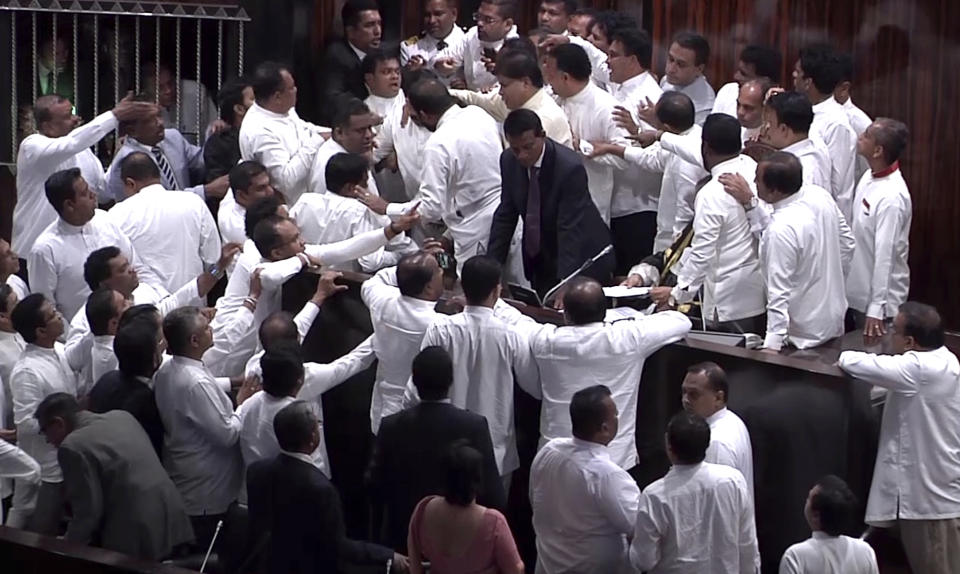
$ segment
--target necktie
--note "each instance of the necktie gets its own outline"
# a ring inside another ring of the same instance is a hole
[[[524,220],[524,249],[529,257],[536,257],[540,251],[540,239],[541,227],[540,223],[541,215],[541,202],[539,180],[539,168],[532,166],[529,170],[529,180],[526,217]]]
[[[161,178],[164,189],[171,190],[175,190],[179,189],[175,175],[170,165],[166,159],[162,151],[159,147],[152,147],[152,152],[159,168],[161,173]]]
[[[442,51],[443,50],[447,47],[447,43],[443,40],[439,40],[436,45],[438,51]]]

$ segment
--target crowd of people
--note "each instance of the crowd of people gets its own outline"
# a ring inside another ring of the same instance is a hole
[[[877,573],[875,550],[857,537],[859,524],[896,529],[915,573],[956,573],[960,548],[960,363],[946,347],[942,322],[935,308],[908,300],[911,198],[899,165],[910,134],[900,120],[868,117],[851,100],[852,58],[828,45],[809,46],[793,56],[792,81],[782,79],[783,56],[771,46],[749,45],[740,53],[734,77],[715,91],[705,75],[711,45],[695,32],[673,37],[661,79],[651,69],[653,47],[649,34],[620,12],[579,9],[576,0],[540,0],[538,28],[518,34],[516,0],[482,0],[469,31],[457,28],[458,0],[424,0],[424,31],[393,50],[381,44],[382,24],[375,0],[346,0],[341,14],[346,37],[330,46],[324,58],[325,123],[317,126],[296,114],[297,86],[289,67],[269,61],[224,84],[202,148],[168,124],[170,72],[84,124],[63,95],[41,95],[33,105],[37,131],[19,145],[12,243],[0,240],[0,467],[7,525],[159,561],[218,549],[223,571],[334,572],[376,567],[396,572],[756,573],[760,568],[751,437],[747,425],[727,405],[732,385],[721,364],[691,364],[681,382],[682,400],[664,432],[670,472],[641,490],[636,481],[639,383],[646,358],[694,327],[761,335],[765,352],[815,347],[857,328],[870,338],[890,333],[894,356],[845,351],[837,365],[852,376],[888,390],[866,514],[845,480],[829,474],[812,485],[803,511],[813,536],[785,551],[781,573]],[[363,481],[381,525],[364,540],[348,539],[344,516],[372,509],[345,507],[333,482],[323,423],[322,395],[377,364],[369,415],[374,449]],[[332,363],[311,362],[300,347],[328,299],[342,297],[344,272],[367,272],[360,290],[374,334]],[[528,479],[537,564],[523,564],[504,512],[519,467],[514,387],[540,402],[540,440]],[[648,311],[611,316],[603,286],[618,283],[650,294]],[[282,309],[283,285],[305,269],[320,273],[315,294],[295,315]],[[563,326],[539,323],[505,300],[509,288],[563,311]],[[222,528],[237,528],[239,508],[247,509],[246,545],[229,553],[216,539]],[[107,170],[89,148],[116,130],[124,137]],[[451,315],[437,311],[454,278],[462,311]]]

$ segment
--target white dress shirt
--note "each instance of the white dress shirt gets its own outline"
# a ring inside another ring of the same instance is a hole
[[[558,143],[572,149],[572,136],[569,122],[565,113],[552,97],[547,93],[545,89],[541,88],[520,107],[535,112],[540,119],[546,135]],[[467,90],[450,90],[450,94],[470,105],[474,105],[483,109],[499,123],[503,122],[511,111],[506,105],[498,90],[484,93]]]
[[[14,293],[16,294],[18,301],[21,300],[30,294],[30,290],[26,283],[18,276],[14,274],[10,274],[7,278],[5,283],[10,286]]]
[[[711,113],[723,113],[731,116],[737,118],[737,111],[740,87],[741,88],[740,84],[734,81],[725,84],[717,91]]]
[[[960,517],[960,424],[960,365],[956,356],[945,347],[930,351],[910,351],[900,355],[877,355],[847,350],[839,356],[838,366],[852,376],[889,390],[882,417],[877,457],[865,515],[865,523],[880,526],[895,519],[918,520],[940,520]]]
[[[900,305],[907,300],[910,280],[910,271],[908,263],[910,229],[912,217],[912,202],[908,188],[900,170],[878,177],[874,177],[871,172],[865,173],[858,186],[852,227],[856,246],[846,287],[849,306],[871,317],[879,319],[893,318],[897,313]]]
[[[90,148],[117,127],[117,121],[112,112],[107,112],[76,128],[64,137],[52,138],[36,133],[27,136],[20,144],[17,159],[16,185],[17,199],[13,214],[12,249],[22,255],[29,253],[37,239],[47,227],[58,219],[58,215],[46,198],[44,185],[47,178],[57,171],[77,167],[92,190],[102,196],[106,188],[106,181],[102,164]]]
[[[406,66],[412,57],[417,56],[422,58],[426,67],[433,68],[437,54],[446,49],[464,41],[466,34],[459,26],[454,25],[449,33],[443,39],[438,39],[428,34],[411,37],[400,44],[400,61],[402,66]]]
[[[857,135],[851,126],[845,112],[832,96],[813,106],[814,118],[810,128],[810,137],[817,137],[826,144],[831,160],[830,191],[848,222],[852,219],[854,195],[856,152]]]
[[[350,154],[341,144],[331,137],[322,144],[318,149],[313,161],[310,173],[308,191],[318,194],[324,194],[328,192],[326,184],[325,170],[330,159],[335,155],[342,153]],[[367,187],[367,191],[375,195],[379,196],[378,187],[373,177],[372,168],[368,170]],[[296,205],[294,202],[289,205]]]
[[[102,335],[94,337],[93,346],[91,352],[91,371],[93,384],[96,384],[104,374],[118,369],[118,359],[115,354],[113,349],[114,339],[114,335]]]
[[[852,98],[848,98],[846,102],[841,105],[846,113],[850,124],[856,133],[858,137],[863,134],[873,121],[866,113],[853,103]],[[857,154],[855,166],[855,181],[858,182],[865,172],[869,170],[869,166],[865,158]]]
[[[818,186],[806,185],[795,194],[774,204],[771,225],[764,231],[760,244],[760,257],[767,290],[767,331],[764,347],[778,351],[787,342],[800,349],[815,347],[844,334],[844,321],[847,305],[844,277],[854,253],[854,238],[838,207],[826,190]]]
[[[677,272],[677,284],[672,294],[680,302],[690,301],[702,284],[704,289],[703,306],[703,317],[710,321],[723,322],[747,318],[762,314],[766,308],[763,279],[758,256],[758,242],[751,232],[750,225],[742,207],[724,189],[717,178],[723,173],[738,173],[753,187],[757,163],[749,157],[741,155],[716,165],[711,171],[712,179],[696,194],[694,225],[694,237]]]
[[[241,205],[236,201],[232,189],[229,189],[218,207],[217,222],[222,240],[222,243],[238,243],[243,244],[247,238],[245,230],[245,222],[246,208]]]
[[[488,421],[496,462],[501,475],[507,475],[519,467],[514,420],[514,375],[522,389],[536,398],[540,397],[537,367],[531,355],[527,337],[513,326],[517,322],[533,322],[511,306],[499,299],[494,309],[478,306],[466,306],[463,312],[452,316],[440,316],[428,327],[420,348],[437,345],[443,348],[453,357],[454,379],[449,395],[451,403],[455,406],[484,416]]]
[[[128,155],[135,152],[144,152],[156,163],[156,159],[152,151],[154,147],[159,149],[172,171],[176,182],[172,189],[186,191],[198,196],[201,200],[205,199],[204,184],[190,186],[191,181],[204,173],[205,167],[202,148],[187,141],[179,131],[169,128],[164,130],[164,138],[154,146],[146,145],[127,135],[123,144],[115,155],[107,172],[107,197],[121,203],[127,198],[123,192],[123,182],[120,174],[122,161]]]
[[[627,538],[633,532],[640,489],[630,475],[613,461],[607,448],[600,444],[573,438],[558,438],[550,441],[538,452],[531,467],[530,494],[538,555],[536,574],[555,574],[573,572],[580,574],[613,574],[622,571],[627,562]]]
[[[611,203],[611,219],[647,211],[657,212],[663,176],[655,171],[644,170],[635,165],[630,165],[614,172],[614,188]],[[649,72],[646,71],[621,83],[610,86],[610,91],[619,104],[629,111],[634,121],[642,129],[652,129],[650,125],[640,121],[636,113],[641,103],[645,104],[648,100],[654,103],[658,102],[663,91]]]
[[[686,86],[677,86],[668,82],[665,74],[660,81],[660,85],[664,92],[671,91],[678,91],[684,93],[692,100],[695,110],[695,124],[702,126],[707,116],[712,113],[716,97],[716,93],[703,74]],[[734,109],[734,115],[736,118],[736,109]],[[739,96],[739,88],[736,95]]]
[[[242,426],[239,417],[234,413],[231,401],[202,362],[182,356],[174,356],[163,364],[154,376],[154,389],[157,406],[164,429],[163,464],[182,497],[188,516],[224,513],[239,494],[243,475],[243,465],[238,444]]]
[[[388,201],[406,201],[413,195],[408,195],[401,173],[388,168],[377,170],[375,164],[371,168],[371,175],[375,182],[378,194]],[[391,98],[381,97],[371,93],[364,101],[371,110],[381,118],[381,123],[373,127],[375,137],[380,133],[388,119],[398,107],[402,110],[406,100],[405,95],[401,89],[398,94]],[[411,154],[416,155],[420,150],[410,150]],[[372,156],[377,157],[375,147]],[[399,158],[397,158],[398,168],[399,168]],[[408,124],[414,123],[408,120]]]
[[[121,252],[135,268],[141,281],[157,282],[156,275],[143,264],[129,239],[111,220],[106,212],[97,210],[93,218],[81,227],[74,226],[59,218],[38,238],[28,256],[28,271],[33,292],[43,294],[55,304],[65,318],[73,317],[84,304],[91,291],[83,277],[84,264],[91,253],[103,247],[114,246],[119,248]]]
[[[8,481],[15,479],[25,484],[37,485],[40,481],[41,470],[39,464],[24,451],[16,446],[0,439],[0,483],[5,486]],[[0,506],[0,524],[4,523],[5,519],[2,506]],[[7,489],[1,489],[0,493],[5,497],[11,494]]]
[[[816,137],[812,138],[808,137],[785,147],[781,151],[790,153],[797,157],[803,169],[803,183],[807,185],[815,185],[827,190],[831,189],[831,179],[832,162],[829,151],[824,143]]]
[[[652,574],[754,574],[758,571],[759,557],[752,501],[743,477],[739,471],[727,466],[704,462],[696,465],[674,465],[664,477],[654,482],[641,493],[634,537],[630,547],[630,559],[635,569]]]
[[[78,392],[76,376],[67,363],[62,344],[56,343],[53,349],[43,348],[29,343],[11,372],[11,390],[13,397],[14,422],[17,426],[18,445],[41,465],[41,479],[46,482],[58,483],[63,481],[57,458],[57,448],[47,442],[34,415],[42,400],[52,394],[62,392],[77,396]]]
[[[420,350],[423,337],[428,327],[441,315],[435,311],[436,303],[402,295],[397,286],[396,267],[381,270],[361,285],[361,298],[369,309],[374,330],[373,347],[379,361],[373,390],[370,413],[372,433],[377,434],[382,418],[401,411],[406,386],[411,374],[412,361]]]
[[[780,562],[779,574],[880,574],[874,550],[866,541],[845,536],[832,536],[822,531],[814,531],[808,540],[794,544],[787,549]]]
[[[434,60],[445,58],[452,58],[458,67],[462,65],[467,88],[474,91],[485,91],[495,87],[497,83],[497,77],[488,71],[482,60],[484,48],[492,48],[498,52],[503,45],[504,39],[494,42],[484,42],[479,39],[477,26],[473,26],[466,32],[462,41],[456,42],[435,55]],[[506,38],[514,38],[518,37],[516,25],[507,33]]]
[[[289,205],[293,205],[303,192],[308,190],[310,170],[314,156],[323,141],[320,128],[299,118],[294,108],[283,114],[278,114],[265,109],[254,103],[245,115],[240,129],[239,140],[242,159],[258,161],[265,166],[269,174],[272,185],[283,194]]]
[[[390,222],[389,218],[377,215],[356,199],[342,196],[336,193],[331,192],[322,194],[316,193],[304,194],[290,212],[290,216],[300,229],[302,238],[308,243],[327,244],[346,240],[365,232],[386,227]],[[330,269],[372,273],[384,268],[396,265],[403,256],[418,251],[419,247],[405,234],[397,235],[385,246],[372,253],[353,260],[331,265]]]
[[[635,428],[638,405],[639,385],[646,357],[667,344],[678,341],[688,333],[692,325],[686,315],[673,311],[660,313],[607,323],[562,326],[544,325],[531,335],[530,345],[540,373],[542,396],[540,432],[542,446],[551,439],[571,436],[569,405],[575,392],[591,385],[603,384],[608,386],[619,412],[620,424],[617,435],[608,446],[612,460],[626,470],[637,464]]]
[[[619,102],[609,93],[591,83],[587,83],[584,88],[577,94],[562,100],[561,105],[568,118],[574,138],[584,142],[600,140],[629,146],[626,131],[615,124],[612,113]],[[609,224],[614,183],[614,175],[616,171],[625,169],[631,165],[617,156],[606,155],[595,158],[582,160],[588,176],[588,185],[591,196],[605,222]]]
[[[663,141],[666,136],[671,134],[664,133],[664,138],[646,148],[634,146],[626,148],[624,155],[625,160],[639,166],[645,170],[659,172],[663,174],[657,211],[657,233],[654,245],[654,253],[667,249],[693,219],[697,183],[709,174],[702,166],[702,159],[697,163],[689,163],[679,154],[669,151]],[[698,158],[701,141],[702,128],[694,123],[693,127],[675,136],[690,142],[677,144],[682,147],[694,147]]]
[[[221,242],[215,221],[204,201],[195,195],[168,191],[158,184],[145,187],[126,200],[114,206],[107,214],[110,220],[128,237],[141,260],[160,280],[159,285],[168,291],[173,292],[214,265],[221,256]]]
[[[405,126],[403,120],[404,114],[405,96],[401,90],[387,114],[383,114],[384,120],[375,137],[375,147],[373,151],[373,160],[376,164],[395,151],[397,158],[398,168],[404,187],[406,199],[411,199],[416,196],[420,188],[423,163],[422,152],[432,132],[407,119]],[[372,96],[367,98],[368,106],[371,101]]]
[[[328,364],[309,362],[304,363],[304,382],[295,399],[307,402],[316,417],[320,431],[320,443],[311,456],[311,463],[324,473],[327,477],[331,477],[331,469],[326,447],[323,426],[322,394],[347,380],[370,366],[376,357],[373,351],[372,337],[369,337],[349,353]],[[247,467],[254,462],[276,456],[280,451],[273,426],[273,420],[277,412],[295,400],[293,397],[274,397],[260,390],[236,409],[242,423],[240,442],[244,463]],[[264,353],[260,352],[248,362],[245,372],[245,376],[262,376],[260,360]]]
[[[500,202],[501,192],[500,156],[503,151],[497,124],[486,112],[475,106],[460,107],[453,105],[441,116],[437,128],[427,142],[422,155],[423,166],[418,196],[404,204],[390,203],[386,214],[394,217],[412,208],[416,201],[421,202],[418,211],[424,222],[444,221],[453,239],[455,255],[460,266],[472,256],[486,252],[493,215]]]
[[[11,375],[13,368],[19,359],[26,345],[21,336],[15,332],[0,331],[0,379],[3,389],[4,399],[0,404],[0,418],[2,422],[0,428],[13,428],[13,397],[11,389]]]
[[[752,501],[754,490],[752,445],[748,429],[739,416],[727,408],[723,407],[705,420],[710,425],[710,444],[707,450],[705,462],[725,465],[739,470],[746,482],[748,491]]]

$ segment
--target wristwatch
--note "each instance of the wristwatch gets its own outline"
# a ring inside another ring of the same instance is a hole
[[[743,204],[744,209],[748,212],[752,210],[758,206],[759,202],[756,196],[752,196],[750,200],[745,204]]]

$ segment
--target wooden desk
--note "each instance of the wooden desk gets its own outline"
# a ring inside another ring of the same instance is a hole
[[[879,424],[878,412],[871,406],[870,385],[849,379],[834,364],[843,349],[865,350],[861,334],[852,333],[814,350],[773,354],[699,341],[684,341],[665,347],[647,359],[640,384],[636,432],[641,488],[665,474],[669,467],[663,443],[667,420],[681,408],[681,383],[688,366],[703,361],[715,361],[727,371],[730,382],[729,407],[743,418],[750,431],[754,454],[756,519],[764,572],[775,572],[784,549],[810,535],[802,513],[807,493],[817,479],[830,472],[846,479],[865,507],[876,453]],[[366,536],[366,501],[361,480],[370,449],[369,409],[375,366],[324,395],[325,432],[334,480],[343,495],[351,535]],[[304,342],[305,359],[326,362],[343,355],[372,332],[369,315],[359,296],[359,285],[366,275],[345,274],[348,290],[324,304],[323,311]],[[526,563],[532,567],[533,539],[527,498],[529,469],[538,439],[539,402],[517,390],[516,419],[521,468],[515,473],[508,515]],[[296,313],[312,294],[317,278],[306,272],[288,282],[284,289],[284,309]],[[540,322],[562,323],[562,315],[554,311],[520,306],[523,311]],[[869,350],[881,353],[885,343]]]

